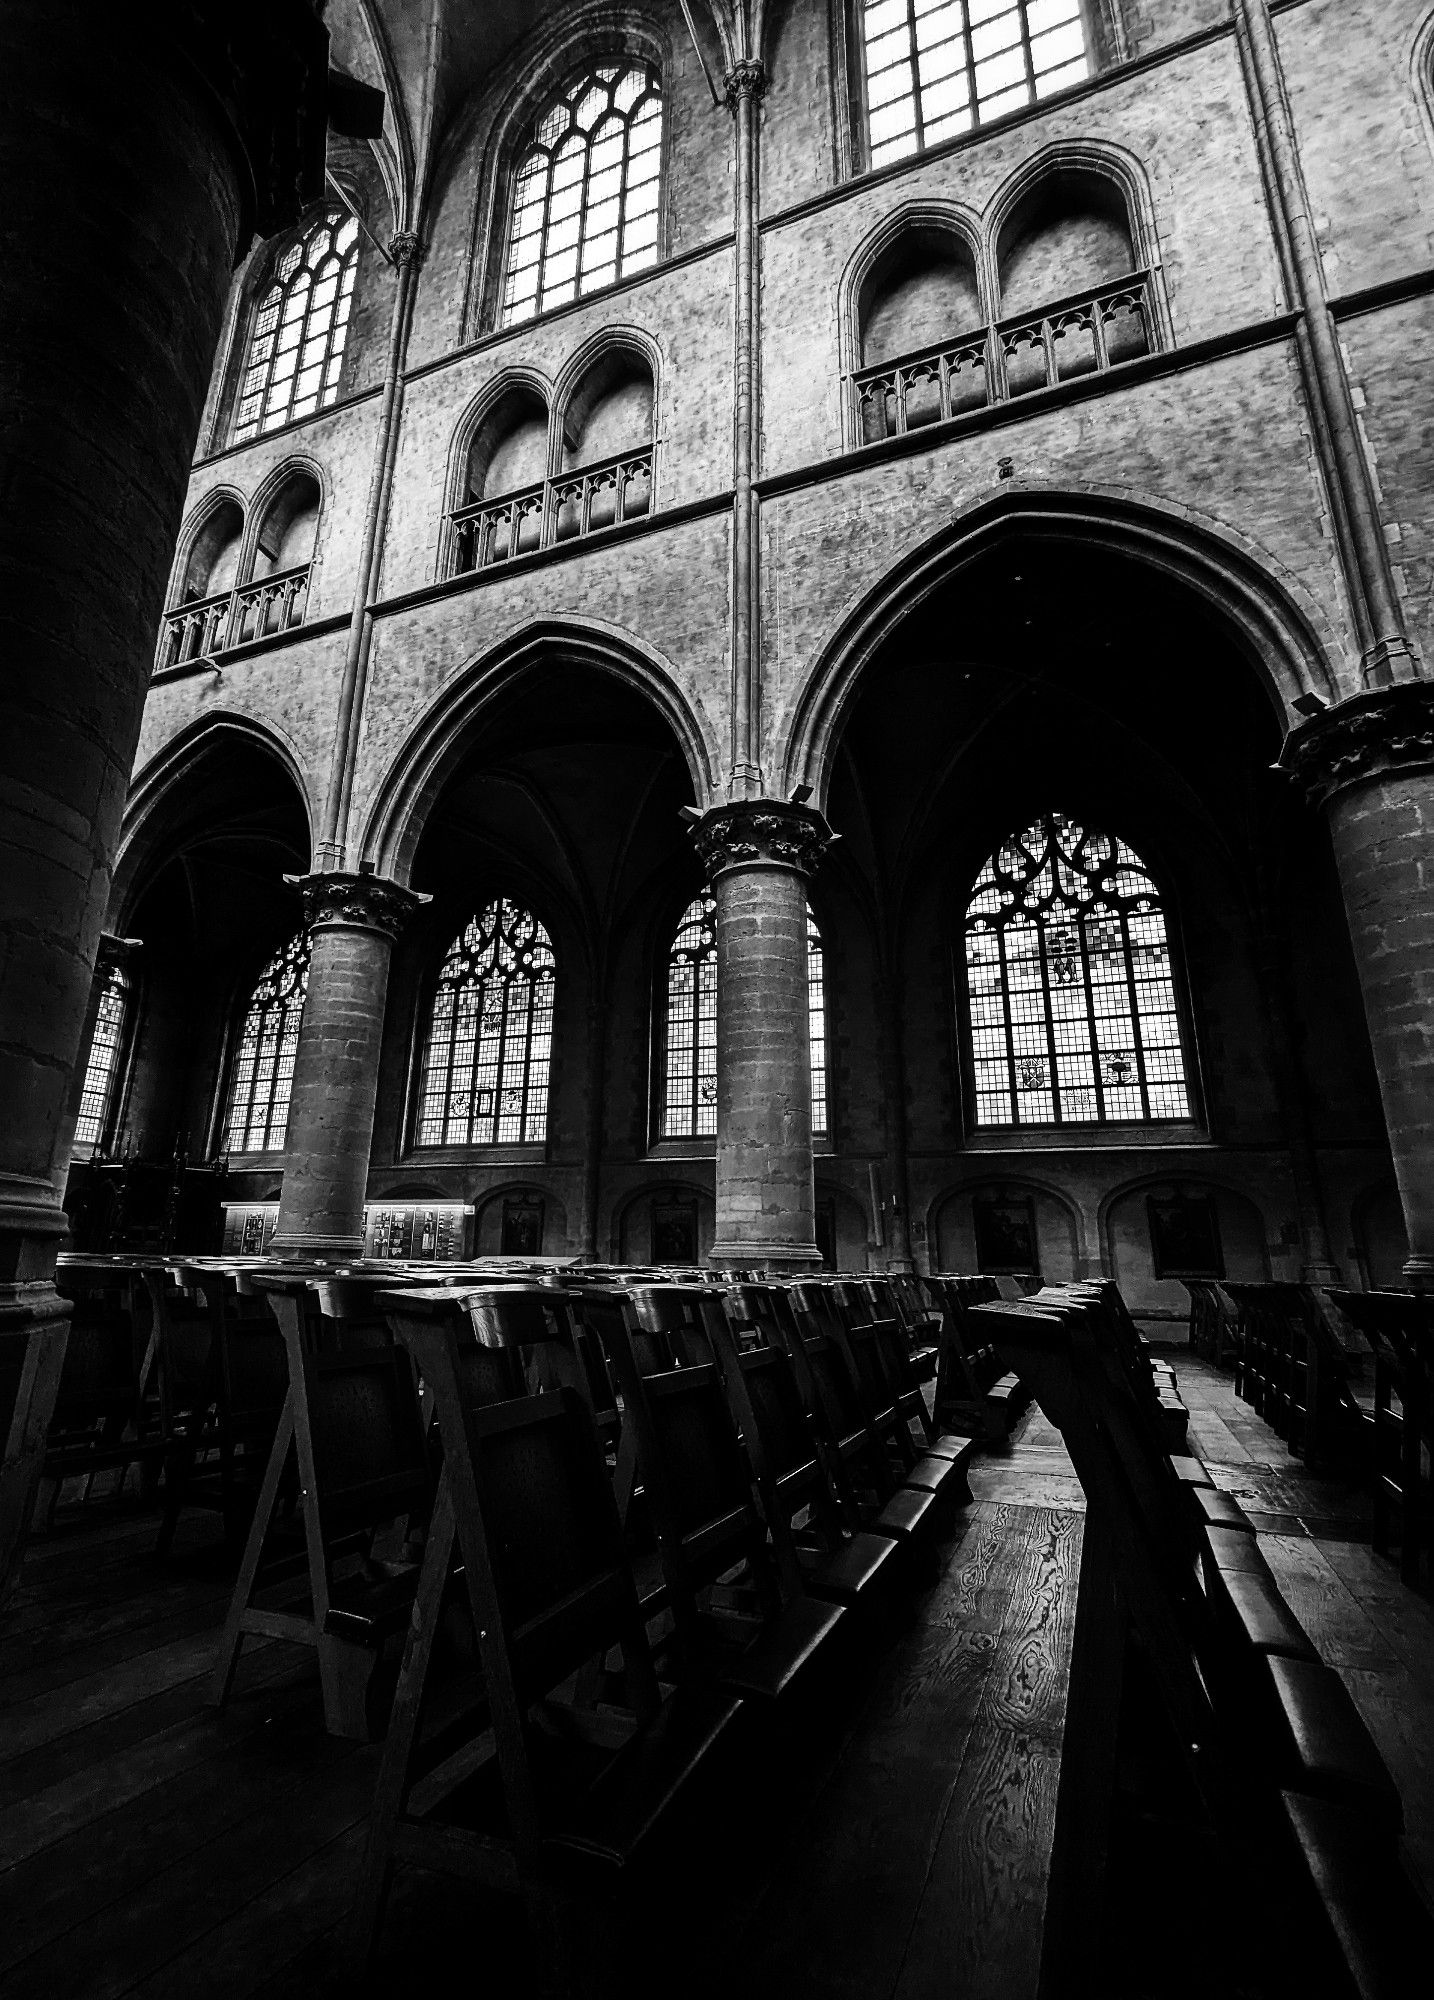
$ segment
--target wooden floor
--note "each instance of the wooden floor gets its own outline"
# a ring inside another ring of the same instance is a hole
[[[231,1573],[207,1518],[186,1519],[170,1559],[153,1558],[154,1519],[121,1502],[78,1511],[30,1547],[17,1599],[0,1625],[0,1993],[4,2000],[149,1996],[327,1995],[353,1991],[341,1972],[342,1939],[379,1752],[325,1737],[309,1655],[277,1641],[252,1646],[241,1665],[237,1697],[222,1715],[207,1708],[205,1681]],[[796,1789],[755,1803],[745,1838],[713,1876],[707,1917],[664,1982],[669,1993],[902,2000],[1035,1994],[1084,1507],[1059,1438],[1033,1413],[1008,1453],[984,1457],[940,1582],[853,1692],[850,1728],[807,1761]],[[1181,1354],[1177,1361],[1196,1446],[1256,1517],[1266,1550],[1312,1634],[1347,1680],[1403,1785],[1417,1866],[1434,1859],[1434,1612],[1357,1539],[1366,1510],[1358,1492],[1311,1479],[1234,1399],[1227,1381]],[[458,1961],[482,1968],[484,1996],[530,1993],[520,1916],[510,1905],[432,1876],[403,1874],[395,1891],[375,1990],[424,1993]]]

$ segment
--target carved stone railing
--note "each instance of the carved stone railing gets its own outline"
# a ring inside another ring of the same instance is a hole
[[[1152,351],[1153,335],[1149,274],[1142,270],[1083,294],[1058,301],[1038,313],[1005,319],[988,328],[975,329],[941,345],[854,374],[858,442],[869,444],[1089,374],[1100,373]]]
[[[167,614],[161,634],[157,665],[159,671],[212,657],[226,650],[303,625],[306,612],[311,565],[307,564],[254,580],[229,592],[188,603]]]
[[[453,574],[458,575],[492,566],[557,543],[587,536],[648,515],[652,504],[653,448],[649,446],[572,472],[491,501],[480,501],[453,512]]]

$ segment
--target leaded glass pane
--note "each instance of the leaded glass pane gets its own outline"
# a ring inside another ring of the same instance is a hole
[[[121,966],[112,966],[107,972],[98,1005],[93,1036],[86,1065],[74,1142],[77,1146],[98,1146],[106,1141],[113,1108],[131,986]]]
[[[450,947],[441,967],[421,1063],[416,1139],[417,1146],[468,1146],[541,1143],[545,1138],[552,1049],[556,963],[548,934],[532,914],[501,898],[473,917]]]
[[[808,1018],[811,1086],[811,1121],[813,1136],[825,1136],[828,1130],[826,1030],[824,969],[824,957],[821,936],[809,909],[807,915]]]
[[[977,1125],[1071,1124],[1189,1118],[1190,1112],[1166,923],[1158,892],[1146,867],[1125,843],[1051,812],[1002,844],[977,877],[966,911],[965,946]]]
[[[268,288],[258,302],[236,404],[233,440],[236,444],[331,404],[337,396],[358,252],[358,224],[338,208],[313,221],[279,260]]]
[[[240,1153],[280,1152],[284,1147],[295,1062],[307,988],[310,954],[308,932],[297,934],[265,967],[256,985],[240,1029],[231,1075],[229,1097],[224,1124],[225,1150]]]
[[[1078,82],[1091,73],[1080,0],[868,0],[861,11],[870,163],[874,168],[905,157],[971,126],[1001,116]]]
[[[533,140],[517,167],[500,314],[505,327],[619,281],[657,261],[656,195],[660,168],[661,96],[658,72],[644,64],[605,63],[570,84],[538,120]]]

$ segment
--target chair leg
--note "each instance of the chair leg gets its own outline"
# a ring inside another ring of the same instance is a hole
[[[243,1619],[252,1595],[269,1526],[293,1439],[294,1423],[290,1399],[278,1427],[227,1616],[211,1684],[210,1701],[222,1708],[231,1690],[243,1639]]]

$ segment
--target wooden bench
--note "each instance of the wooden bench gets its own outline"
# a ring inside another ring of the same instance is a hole
[[[262,1635],[308,1644],[317,1654],[327,1727],[332,1734],[366,1740],[382,1731],[384,1703],[375,1673],[386,1646],[406,1625],[418,1579],[418,1565],[379,1543],[382,1534],[395,1546],[406,1522],[426,1519],[432,1492],[423,1423],[409,1353],[393,1343],[378,1296],[392,1281],[392,1272],[363,1281],[292,1273],[255,1276],[253,1282],[270,1300],[285,1345],[288,1387],[222,1635],[211,1694],[220,1706],[228,1697],[245,1636]],[[264,1606],[257,1599],[297,1576],[307,1577],[307,1602]],[[286,1488],[297,1517],[297,1537],[279,1517]]]
[[[1353,1386],[1361,1357],[1351,1352],[1315,1290],[1303,1284],[1231,1282],[1224,1286],[1239,1315],[1239,1349],[1235,1372],[1235,1390],[1311,1468],[1361,1462],[1366,1445],[1366,1420]]]
[[[1184,1280],[1190,1299],[1189,1338],[1192,1352],[1221,1369],[1234,1365],[1238,1351],[1238,1310],[1222,1284],[1212,1280]]]
[[[1019,1377],[1005,1367],[992,1342],[982,1339],[968,1316],[968,1307],[1000,1298],[998,1282],[993,1277],[956,1275],[928,1277],[926,1287],[942,1314],[935,1396],[935,1419],[942,1428],[988,1441],[1004,1440],[1029,1403],[1029,1395]]]
[[[1332,1292],[1334,1303],[1368,1340],[1374,1355],[1371,1470],[1374,1548],[1385,1555],[1398,1542],[1403,1579],[1415,1583],[1434,1554],[1434,1301],[1421,1294]]]

